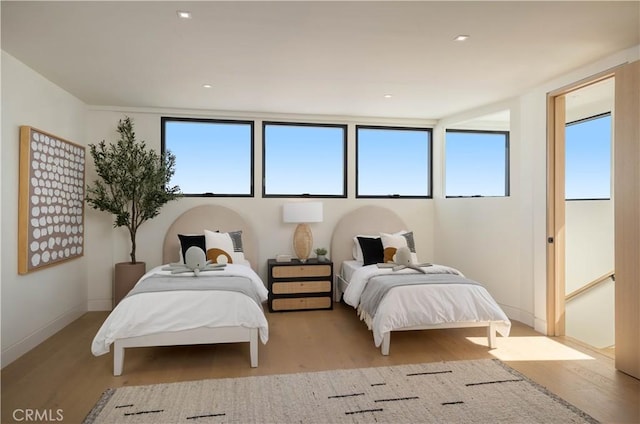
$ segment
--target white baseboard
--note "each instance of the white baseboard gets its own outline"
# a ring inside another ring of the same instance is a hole
[[[534,326],[534,330],[541,333],[545,335],[547,335],[547,322],[548,321],[537,318],[536,317]]]
[[[0,361],[1,367],[3,368],[11,363],[52,336],[88,311],[81,305],[70,310],[47,325],[9,347],[2,349]]]
[[[88,310],[89,311],[110,311],[113,309],[112,306],[112,299],[96,299],[94,300],[89,300],[87,304]]]
[[[520,322],[528,326],[533,327],[534,325],[534,316],[530,312],[524,311],[518,308],[513,307],[500,304],[500,306],[505,313],[509,318]]]

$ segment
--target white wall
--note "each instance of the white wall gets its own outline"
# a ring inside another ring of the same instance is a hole
[[[565,292],[568,294],[614,269],[614,209],[612,200],[566,201],[566,226],[565,230],[566,248],[566,271]],[[593,289],[573,299],[566,304],[565,320],[566,334],[596,347],[607,347],[615,344],[614,307],[615,284],[610,280],[601,286]]]
[[[59,330],[85,312],[87,308],[86,258],[82,257],[62,264],[23,275],[17,273],[17,246],[19,151],[19,125],[29,125],[81,145],[85,143],[85,128],[86,109],[84,104],[6,53],[2,51],[2,128],[1,132],[2,158],[2,194],[1,255],[2,365],[9,363]]]
[[[566,335],[598,348],[606,348],[615,345],[615,283],[610,279],[567,303],[565,307],[565,329]]]
[[[451,265],[461,270],[468,277],[483,283],[510,318],[533,325],[533,301],[531,297],[532,267],[531,255],[524,247],[530,245],[533,238],[532,211],[528,200],[531,196],[530,171],[528,160],[529,150],[521,143],[520,106],[517,98],[484,107],[441,120],[437,126],[436,149],[438,184],[435,200],[435,249],[437,262]],[[450,128],[470,128],[470,120],[494,114],[509,116],[511,123],[506,125],[495,122],[491,127],[481,119],[475,125],[477,129],[510,130],[510,197],[460,198],[444,198],[445,129]]]
[[[414,230],[419,257],[428,262],[434,257],[433,240],[433,201],[421,199],[355,199],[355,124],[368,123],[395,125],[415,125],[423,127],[433,125],[433,121],[368,120],[333,117],[283,115],[254,115],[235,113],[174,110],[154,110],[103,108],[89,109],[87,140],[92,144],[102,140],[113,141],[117,140],[116,125],[125,115],[132,117],[137,138],[144,140],[150,148],[160,151],[161,116],[185,116],[201,118],[220,118],[255,119],[255,149],[254,198],[184,198],[165,205],[159,216],[141,226],[137,241],[137,258],[146,262],[148,269],[161,263],[161,248],[166,228],[183,212],[196,205],[213,203],[229,207],[241,213],[252,225],[260,241],[258,270],[262,278],[266,281],[266,261],[279,253],[292,253],[292,239],[294,226],[282,223],[281,205],[292,200],[285,198],[262,198],[261,190],[262,168],[262,120],[283,120],[305,122],[348,123],[348,199],[318,199],[323,203],[324,219],[322,223],[311,224],[315,246],[330,247],[331,233],[338,220],[347,212],[364,205],[375,204],[394,209],[405,221],[409,229]],[[111,231],[112,217],[107,214],[88,209],[87,216],[88,225],[85,252],[91,273],[88,291],[89,310],[105,310],[111,308],[112,284],[112,263],[128,261],[130,246],[128,235],[123,229]],[[95,179],[95,172],[91,164],[88,168],[87,181]]]
[[[501,103],[486,106],[442,119],[435,128],[434,157],[442,159],[444,154],[444,131],[447,127],[508,108],[511,120],[511,195],[507,198],[446,199],[442,197],[443,171],[441,164],[434,165],[434,182],[441,185],[435,188],[435,244],[436,260],[457,266],[468,276],[484,283],[509,316],[532,326],[538,331],[546,333],[546,144],[546,99],[548,93],[602,72],[640,57],[640,47],[635,46],[534,88],[518,97]]]
[[[573,292],[594,279],[614,269],[614,209],[612,200],[582,200],[582,201],[566,201],[566,226],[565,230],[566,246],[566,278],[565,287],[566,294]]]

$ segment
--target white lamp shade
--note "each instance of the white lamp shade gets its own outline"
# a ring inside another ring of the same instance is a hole
[[[323,222],[323,207],[322,202],[300,202],[298,203],[287,203],[283,205],[283,222],[288,223],[304,223]]]

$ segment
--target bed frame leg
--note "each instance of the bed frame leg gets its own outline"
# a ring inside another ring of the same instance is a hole
[[[490,323],[487,327],[487,332],[488,346],[493,349],[498,347],[497,346],[496,335],[496,331],[495,327],[493,323]]]
[[[388,332],[383,335],[383,339],[382,343],[381,348],[382,355],[388,356],[389,355],[390,347],[390,340],[391,332]]]
[[[258,367],[258,329],[252,327],[250,337],[250,353],[251,367],[255,368]]]
[[[114,362],[113,375],[118,376],[122,375],[123,370],[124,356],[125,352],[123,347],[121,347],[117,340],[114,343]]]

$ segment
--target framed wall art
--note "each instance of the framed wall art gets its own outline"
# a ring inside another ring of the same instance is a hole
[[[18,273],[24,274],[82,256],[84,249],[85,147],[29,126],[20,126],[19,200],[18,229]]]

